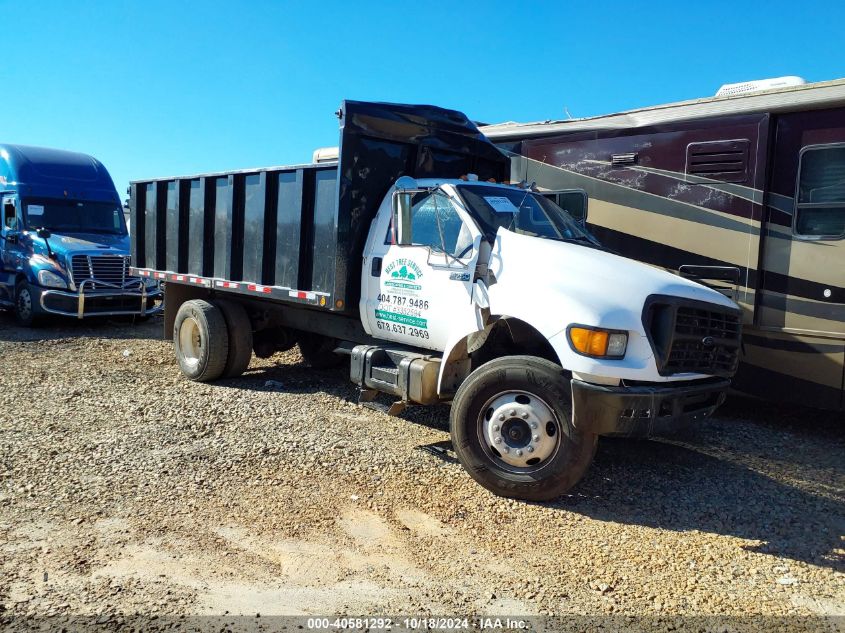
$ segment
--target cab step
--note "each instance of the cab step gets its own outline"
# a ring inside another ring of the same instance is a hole
[[[372,389],[359,388],[359,404],[366,408],[384,413],[391,416],[398,416],[407,408],[408,404],[405,400],[398,400],[390,404],[387,404],[375,401],[379,391]]]

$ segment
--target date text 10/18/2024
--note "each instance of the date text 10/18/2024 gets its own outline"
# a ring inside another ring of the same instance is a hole
[[[361,617],[333,618],[325,617],[323,618],[308,618],[306,624],[307,630],[353,630],[388,631],[393,630],[402,631],[406,630],[449,631],[472,630],[528,630],[530,626],[529,621],[515,618],[481,617],[466,618],[432,617],[402,617],[398,618],[376,617]]]

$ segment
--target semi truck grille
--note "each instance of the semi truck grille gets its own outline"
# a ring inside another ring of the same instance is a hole
[[[702,302],[685,301],[667,297],[656,297],[651,299],[645,311],[644,322],[657,362],[660,375],[671,375],[683,373],[697,373],[718,376],[732,376],[738,368],[741,333],[741,316],[738,310],[733,310]]]
[[[87,279],[95,279],[94,287],[86,286],[86,290],[95,289],[105,289],[115,286],[122,286],[128,282],[139,279],[129,275],[129,257],[116,255],[74,255],[71,260],[71,270],[74,281],[77,285]],[[105,282],[100,284],[95,282]]]

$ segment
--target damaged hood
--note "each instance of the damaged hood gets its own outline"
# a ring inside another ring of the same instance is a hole
[[[736,304],[721,293],[658,268],[600,250],[577,244],[521,235],[499,228],[493,245],[489,268],[496,280],[489,290],[492,303],[498,298],[504,312],[515,300],[532,306],[536,316],[535,323],[549,323],[540,329],[549,337],[566,326],[553,313],[575,314],[584,324],[624,330],[641,330],[643,308],[649,295],[665,295],[706,302],[736,310]]]

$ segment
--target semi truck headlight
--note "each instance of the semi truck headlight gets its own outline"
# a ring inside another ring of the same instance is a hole
[[[586,326],[574,325],[569,327],[567,331],[569,342],[574,351],[587,356],[602,358],[613,358],[618,359],[624,357],[626,351],[628,336],[626,331],[608,330]]]
[[[38,278],[39,284],[46,287],[59,288],[67,288],[68,286],[66,281],[59,275],[49,270],[40,270],[38,273]]]

